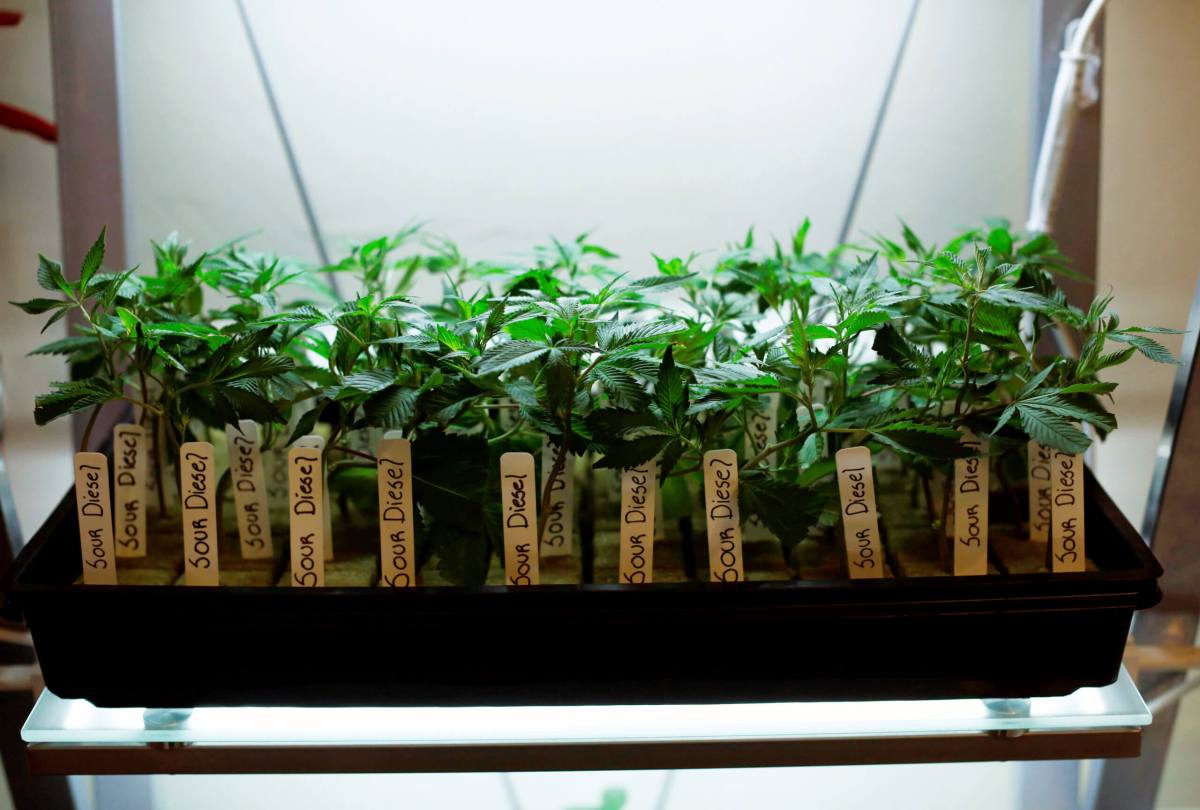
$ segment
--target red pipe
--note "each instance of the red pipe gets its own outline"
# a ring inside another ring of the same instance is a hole
[[[47,142],[53,143],[57,142],[57,129],[54,123],[14,106],[0,102],[0,127],[31,134]],[[18,25],[24,17],[20,11],[4,10],[0,9],[0,27],[9,27]]]
[[[34,135],[44,141],[51,143],[57,143],[57,128],[54,123],[11,105],[0,102],[0,126],[9,129]]]

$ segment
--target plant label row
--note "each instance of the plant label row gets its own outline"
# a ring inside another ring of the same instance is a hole
[[[180,448],[181,503],[183,528],[185,584],[189,586],[219,586],[217,521],[216,516],[216,494],[217,478],[214,448],[210,442],[186,442]]]
[[[1051,560],[1051,571],[1056,572],[1081,572],[1085,570],[1085,545],[1083,483],[1084,470],[1083,456],[1055,450],[1053,454]]]
[[[738,500],[739,484],[737,454],[729,448],[705,452],[703,459],[703,467],[710,578],[712,582],[737,582],[745,580],[741,525]]]
[[[108,461],[104,454],[92,452],[79,452],[74,455],[76,503],[82,558],[83,582],[88,585],[117,585],[116,553],[110,504]]]
[[[507,452],[501,456],[500,465],[505,575],[506,584],[515,586],[540,585],[536,478],[534,458],[529,452]]]
[[[574,456],[567,454],[563,468],[552,484],[545,526],[539,550],[540,557],[569,556],[573,549],[574,503]],[[539,492],[543,491],[549,481],[558,450],[547,438],[543,437],[541,456],[541,474]]]
[[[620,510],[619,582],[627,584],[641,584],[653,582],[653,559],[657,504],[659,500],[657,489],[657,460],[653,459],[640,466],[624,470],[621,475],[622,490]]]
[[[115,500],[114,507],[116,542],[116,556],[122,558],[136,558],[146,556],[148,547],[147,536],[147,477],[149,444],[146,431],[142,426],[134,424],[119,424],[113,427],[113,444],[115,487]]]
[[[389,587],[408,587],[416,584],[416,563],[412,521],[414,513],[413,505],[411,449],[410,441],[403,438],[386,438],[379,442],[377,453],[381,570],[382,584]]]
[[[330,510],[323,508],[322,541],[324,561],[328,562],[334,558],[334,550],[332,540],[332,514]],[[316,434],[311,434],[298,438],[294,443],[294,447],[301,447],[315,449],[319,451],[323,457],[326,444],[325,438]],[[321,483],[322,499],[327,489],[327,475],[322,463],[322,479]]]
[[[970,457],[954,459],[954,534],[953,569],[956,576],[986,575],[988,571],[988,521],[989,469],[986,443],[969,431],[965,431],[961,443],[973,453]]]
[[[1052,518],[1052,494],[1053,452],[1051,448],[1042,445],[1035,441],[1029,441],[1027,445],[1027,467],[1029,522],[1030,540],[1045,543],[1049,541]]]
[[[747,458],[753,458],[776,442],[777,430],[777,417],[781,396],[777,394],[760,395],[758,407],[746,410],[745,439],[745,453]],[[773,539],[773,535],[757,515],[752,515],[747,518],[744,530],[744,539],[749,541]],[[771,458],[765,461],[768,467],[773,466]]]
[[[883,552],[879,529],[870,449],[861,446],[840,449],[835,457],[840,499],[840,505],[849,574],[852,579],[883,578]]]
[[[261,437],[259,425],[251,420],[239,420],[237,425],[226,425],[226,436],[231,480],[233,489],[241,553],[244,559],[272,559],[273,546],[269,515],[269,506],[263,458],[261,452]]]
[[[301,447],[298,441],[288,453],[289,487],[289,516],[292,587],[320,587],[324,585],[326,556],[323,537],[326,521],[325,484],[323,466],[323,447],[313,446],[313,442]]]

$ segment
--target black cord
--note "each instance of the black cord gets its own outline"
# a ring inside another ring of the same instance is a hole
[[[276,97],[243,0],[235,0],[254,61],[268,104],[302,208],[309,232],[322,265],[327,267],[331,263],[322,237],[320,228],[289,137]],[[336,277],[330,274],[330,281],[336,296],[340,298]]]
[[[911,34],[919,5],[921,0],[912,0],[912,4],[902,33],[893,63],[874,122],[838,237],[838,244],[843,244],[847,241],[850,229],[855,217],[867,174],[874,155],[882,125],[893,93],[896,81]]]

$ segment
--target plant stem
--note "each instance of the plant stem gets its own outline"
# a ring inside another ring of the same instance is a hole
[[[956,419],[960,416],[966,390],[969,385],[970,371],[969,367],[970,359],[970,348],[976,305],[974,299],[968,310],[964,340],[963,352],[960,361],[963,377],[963,382],[956,398],[954,413]]]
[[[524,419],[522,418],[517,420],[515,424],[510,428],[502,433],[492,438],[487,440],[488,445],[493,445],[498,444],[518,432],[524,425]]]
[[[334,444],[327,449],[332,450],[336,450],[374,462],[378,461],[377,457],[368,453],[356,450],[344,445],[340,445]]]
[[[228,495],[232,480],[231,471],[227,468],[220,477],[217,486],[217,490],[216,501],[217,505],[216,512],[216,535],[218,542],[225,537],[225,511],[223,507],[224,499]]]
[[[742,471],[751,468],[780,450],[803,443],[814,431],[807,431],[789,439],[771,445],[744,463],[741,467]]]
[[[149,402],[149,397],[148,386],[144,368],[142,363],[137,363],[140,385],[141,397],[144,402]],[[139,424],[145,427],[147,417],[150,412],[148,408],[143,408],[139,418]],[[136,361],[137,352],[135,352],[135,363]]]
[[[562,439],[554,460],[551,471],[544,484],[539,510],[538,519],[537,541],[540,547],[548,520],[548,512],[551,498],[551,494],[558,479],[563,473],[568,452],[568,447],[572,437],[572,422],[574,395],[585,378],[598,363],[604,355],[600,355],[580,375],[575,378],[572,388],[572,396],[567,399],[563,421],[564,430]]]
[[[328,471],[331,476],[340,469],[376,469],[378,463],[372,463],[365,461],[350,460],[348,459],[332,462],[329,466]]]
[[[1013,490],[1000,462],[1003,459],[998,459],[995,465],[995,472],[1010,504],[1010,508],[1013,510],[1011,522],[1015,525],[1019,526],[1024,522],[1021,509],[1020,503]]]
[[[151,417],[151,429],[154,433],[154,438],[150,445],[154,451],[153,461],[157,484],[159,516],[164,518],[167,513],[165,489],[166,485],[163,461],[164,455],[161,443],[165,434],[164,417],[158,415]]]
[[[143,400],[133,397],[122,395],[121,399],[137,406],[142,409],[143,414],[148,412],[153,413],[161,413],[161,410],[157,407]]]
[[[954,417],[956,422],[961,415],[966,392],[969,385],[970,371],[970,346],[977,301],[973,299],[968,311],[964,337],[963,351],[960,361],[963,379],[956,398],[954,410]],[[953,468],[948,475],[943,495],[941,522],[941,542],[939,546],[943,554],[943,566],[946,562],[945,555],[945,548],[947,544],[952,544],[953,540],[949,534],[948,511],[950,507],[951,494],[954,482]]]
[[[565,468],[568,434],[564,434],[563,440],[558,448],[549,474],[544,483],[538,517],[538,528],[537,537],[540,548],[545,528],[548,522],[551,497],[554,487]]]
[[[87,452],[89,447],[91,433],[98,416],[104,404],[95,406],[92,411],[84,430],[81,441],[80,452]]]

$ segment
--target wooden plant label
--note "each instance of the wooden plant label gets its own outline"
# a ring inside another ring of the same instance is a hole
[[[780,394],[769,394],[759,398],[759,408],[747,410],[745,432],[745,452],[747,460],[752,458],[776,442],[777,428],[777,415],[780,404]],[[755,514],[747,518],[744,530],[744,538],[749,541],[770,539],[774,536]],[[769,458],[764,461],[768,467],[773,467],[774,458]]]
[[[325,545],[322,539],[324,531],[326,509],[324,487],[322,447],[300,446],[298,441],[288,453],[289,485],[289,516],[292,587],[320,587],[324,585]]]
[[[574,504],[574,457],[569,454],[565,457],[564,468],[554,483],[548,509],[548,514],[539,552],[539,557],[570,556],[573,548]],[[541,458],[541,473],[539,493],[544,489],[550,476],[558,450],[548,439],[543,438]]]
[[[186,442],[180,448],[181,497],[184,544],[184,562],[185,584],[189,586],[219,586],[217,523],[216,516],[216,493],[217,479],[213,445],[208,442]]]
[[[502,511],[504,521],[505,577],[507,585],[538,585],[540,581],[539,556],[537,537],[537,513],[534,458],[530,453],[509,452],[502,455],[500,460]]]
[[[138,424],[119,424],[114,426],[113,445],[115,488],[115,507],[116,557],[133,558],[146,556],[148,544],[146,531],[148,500],[147,476],[149,443],[147,439],[147,431]]]
[[[962,444],[972,450],[975,455],[954,460],[954,508],[955,516],[953,564],[954,576],[986,575],[988,571],[988,520],[989,470],[986,441],[965,430]]]
[[[386,438],[379,442],[377,455],[380,533],[381,573],[382,583],[390,587],[408,587],[416,584],[416,569],[414,541],[411,521],[413,517],[411,447],[410,442],[403,438]]]
[[[1051,568],[1055,572],[1080,572],[1085,570],[1084,479],[1083,456],[1053,450]]]
[[[234,491],[235,505],[241,552],[243,559],[271,559],[274,555],[268,510],[267,487],[263,458],[261,452],[261,438],[259,426],[251,420],[239,420],[238,426],[227,425],[226,432],[231,481]]]
[[[738,500],[739,483],[737,454],[730,448],[705,452],[703,459],[704,482],[710,576],[710,582],[736,582],[744,580],[742,537]]]
[[[879,530],[870,449],[860,446],[839,450],[835,456],[840,497],[840,502],[849,573],[851,578],[883,578],[883,553]]]
[[[331,561],[334,557],[334,552],[332,538],[332,511],[324,507],[324,494],[327,490],[327,474],[322,463],[321,479],[323,515],[322,543],[323,547],[324,561]],[[300,447],[316,449],[323,455],[326,444],[325,438],[316,434],[310,434],[297,439],[294,443],[294,447]]]
[[[1052,518],[1052,482],[1053,450],[1034,441],[1029,441],[1027,445],[1027,469],[1029,512],[1029,531],[1031,540],[1045,543],[1049,541]]]
[[[84,585],[117,585],[116,553],[113,532],[113,522],[110,510],[108,461],[104,454],[93,452],[79,452],[74,455],[76,499]]]
[[[657,492],[657,461],[653,459],[640,466],[623,471],[620,528],[619,565],[619,581],[628,584],[652,583],[653,579],[653,556],[656,520]]]
[[[761,397],[757,408],[749,409],[746,415],[745,438],[745,451],[748,458],[756,455],[775,443],[777,431],[777,416],[780,400],[780,394],[769,394]],[[773,466],[771,459],[766,459],[766,465]]]

